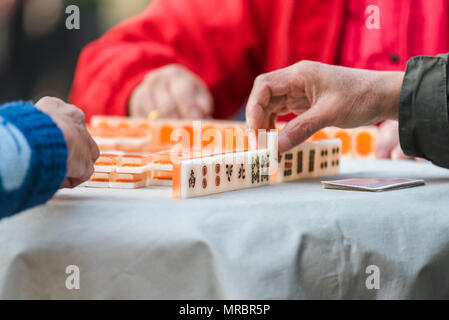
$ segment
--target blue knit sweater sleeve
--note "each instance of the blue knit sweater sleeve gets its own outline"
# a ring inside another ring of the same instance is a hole
[[[48,115],[35,108],[31,103],[23,102],[15,102],[0,106],[0,219],[31,207],[44,203],[53,196],[62,183],[66,173],[67,153],[67,146],[62,132]]]

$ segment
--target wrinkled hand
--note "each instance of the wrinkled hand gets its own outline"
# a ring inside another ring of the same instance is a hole
[[[385,72],[354,69],[307,61],[302,61],[289,67],[265,74],[257,77],[247,104],[246,115],[249,128],[254,130],[274,128],[276,117],[282,114],[293,112],[300,115],[288,123],[279,134],[279,151],[283,152],[304,141],[315,132],[327,126],[335,126],[345,128],[350,128],[377,123],[382,120],[389,119],[397,119],[400,91],[404,72]]]
[[[57,98],[45,97],[36,102],[36,107],[50,116],[63,133],[68,149],[67,172],[65,180],[61,187],[72,188],[89,179],[94,170],[93,166],[99,155],[99,150],[96,144],[86,129],[84,113],[75,106],[68,104]]]
[[[172,64],[153,71],[147,74],[142,83],[138,85],[131,95],[129,106],[129,111],[131,116],[136,116],[145,117],[153,111],[158,110],[162,118],[174,118],[201,119],[209,117],[212,113],[213,109],[213,99],[207,87],[201,79],[185,68],[183,66]]]

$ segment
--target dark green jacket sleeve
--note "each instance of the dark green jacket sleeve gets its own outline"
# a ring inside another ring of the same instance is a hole
[[[449,132],[448,109],[449,89],[447,76],[448,72],[448,53],[434,57],[418,56],[411,59],[408,63],[401,91],[399,111],[399,133],[401,146],[405,154],[412,156],[425,158],[440,166],[449,168]]]

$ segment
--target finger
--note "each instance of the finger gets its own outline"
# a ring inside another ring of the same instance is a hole
[[[207,86],[202,79],[195,74],[188,70],[184,70],[184,72],[180,72],[177,69],[177,75],[192,86],[194,91],[195,91],[194,95],[195,101],[195,107],[201,114],[200,118],[205,118],[211,115],[213,110],[213,99],[211,95]]]
[[[153,91],[160,78],[159,73],[150,73],[146,78],[140,88],[140,92],[136,98],[137,107],[135,108],[135,112],[134,116],[143,117],[147,117],[149,113],[157,109],[156,103],[154,97],[154,93]]]
[[[98,146],[95,141],[87,131],[86,129],[85,131],[85,135],[88,146],[90,153],[92,162],[95,163],[95,162],[98,158],[100,154],[100,151]]]
[[[284,96],[289,92],[290,80],[289,74],[285,68],[274,72],[258,76],[255,81],[246,106],[246,117],[249,128],[256,130],[267,125],[267,117],[266,113],[271,111],[269,109],[270,103],[273,97],[279,97]],[[271,107],[275,107],[276,105],[272,103]]]
[[[197,106],[201,112],[203,117],[207,117],[211,115],[213,111],[213,99],[207,88],[203,83],[199,82],[198,82],[196,86],[196,102]]]
[[[73,178],[66,178],[66,179],[63,183],[60,188],[74,188],[76,187],[87,180],[88,179],[84,180]]]
[[[179,111],[178,105],[172,94],[170,90],[170,86],[171,78],[167,76],[165,77],[160,77],[158,81],[153,85],[151,95],[152,93],[153,100],[155,104],[156,109],[159,110],[162,117],[179,118],[183,115]]]
[[[83,164],[81,164],[81,159],[78,165],[83,166],[81,167],[79,172],[75,172],[75,174],[68,174],[63,184],[63,187],[70,188],[72,188],[90,179],[94,172],[94,166],[90,162],[86,162]]]
[[[325,123],[326,123],[325,118],[321,115],[311,110],[310,110],[298,116],[286,124],[282,131],[279,134],[278,142],[279,146],[278,145],[279,152],[284,152],[301,143],[311,136],[312,134],[326,126]]]
[[[149,92],[146,83],[139,85],[132,94],[129,101],[129,115],[133,117],[144,117],[144,101],[146,101],[150,100]]]
[[[270,117],[269,125],[269,129],[274,129],[276,128],[276,124],[277,114],[272,114]]]
[[[192,119],[201,119],[203,116],[199,106],[198,105],[196,100],[196,96],[197,92],[195,86],[192,82],[190,78],[186,77],[173,78],[169,83],[169,90],[175,101],[176,101],[178,112],[183,118]]]
[[[39,101],[35,103],[35,107],[45,112],[46,109],[47,111],[50,107],[59,108],[60,106],[65,104],[63,101],[58,98],[46,96],[44,97],[42,97]]]
[[[61,189],[64,188],[70,188],[71,184],[69,180],[69,179],[66,178],[63,182],[60,187]]]

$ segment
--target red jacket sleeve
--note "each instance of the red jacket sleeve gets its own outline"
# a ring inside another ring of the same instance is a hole
[[[130,94],[148,72],[171,63],[181,63],[204,80],[213,94],[215,105],[214,118],[225,118],[230,116],[241,107],[251,88],[254,78],[262,72],[264,57],[264,35],[269,22],[270,7],[276,1],[250,0],[154,0],[142,14],[124,22],[84,49],[79,59],[70,99],[75,104],[84,110],[88,118],[96,114],[126,115]]]

